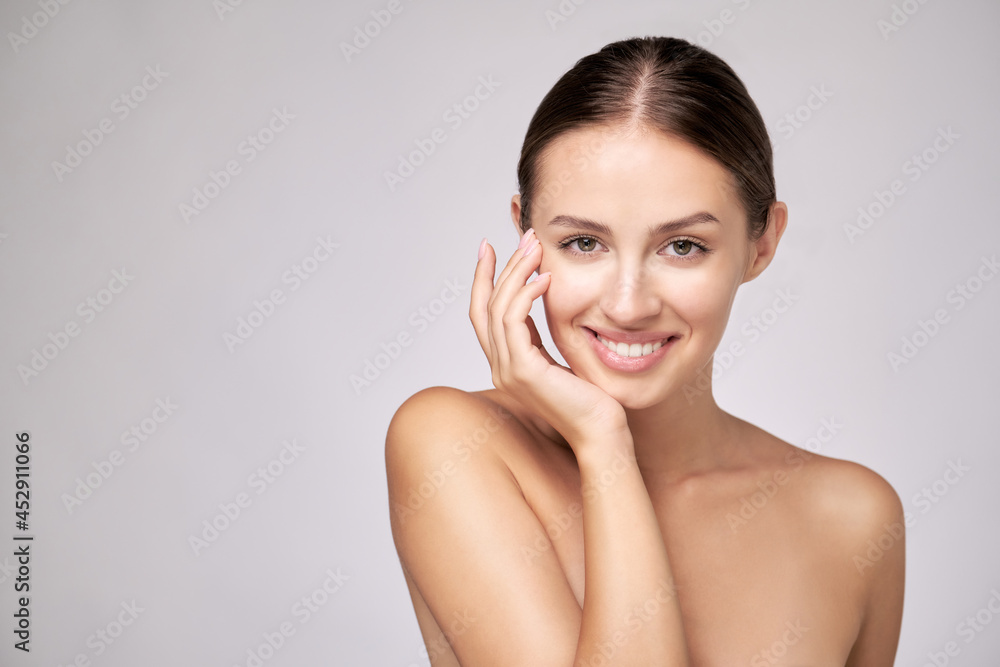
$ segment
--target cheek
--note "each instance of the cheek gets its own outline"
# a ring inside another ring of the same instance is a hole
[[[671,298],[670,304],[674,311],[698,334],[714,340],[720,340],[727,324],[734,295],[733,282],[717,272],[690,271],[676,277],[670,287]]]
[[[586,290],[581,289],[579,282],[565,272],[553,269],[549,285],[542,296],[547,316],[552,323],[558,325],[564,324],[584,308]]]
[[[595,268],[561,260],[561,258],[551,258],[546,262],[544,257],[538,272],[551,271],[550,283],[544,294],[546,309],[567,318],[573,317],[583,312],[593,305],[599,297],[602,286],[602,276]]]
[[[594,305],[599,294],[599,285],[594,276],[565,267],[553,266],[544,270],[552,270],[549,286],[542,296],[549,331],[564,357],[575,348],[586,348],[590,345],[573,323],[575,319],[589,311]]]

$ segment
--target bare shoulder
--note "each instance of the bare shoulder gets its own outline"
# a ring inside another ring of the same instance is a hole
[[[819,454],[790,444],[768,434],[779,451],[783,451],[785,464],[800,472],[794,473],[800,483],[795,485],[793,501],[801,517],[810,527],[811,534],[829,550],[828,556],[837,560],[848,574],[851,587],[858,591],[862,600],[871,598],[874,579],[895,580],[900,589],[891,595],[902,594],[902,578],[905,547],[905,519],[904,508],[897,492],[883,476],[862,464]],[[870,571],[878,572],[876,577],[868,577]]]
[[[803,461],[803,479],[808,484],[810,507],[835,522],[829,527],[842,531],[842,538],[847,539],[862,537],[868,539],[873,531],[882,531],[885,523],[903,522],[903,508],[898,494],[887,480],[875,471],[859,463],[818,454],[788,444],[798,459]]]
[[[385,450],[391,529],[428,650],[444,634],[444,647],[436,664],[484,664],[502,652],[512,664],[528,664],[541,654],[541,664],[568,662],[572,657],[578,635],[581,610],[551,546],[547,544],[537,559],[525,559],[524,549],[545,532],[505,460],[505,450],[521,447],[528,436],[521,421],[502,405],[482,394],[448,387],[429,387],[409,397],[396,411],[387,430]],[[487,617],[496,622],[480,622]]]
[[[509,415],[470,392],[448,386],[433,386],[419,391],[407,398],[395,412],[387,428],[385,443],[385,460],[390,499],[393,503],[393,528],[411,512],[424,505],[441,487],[473,458],[496,464],[501,462],[490,450],[490,435],[500,430],[502,424],[509,421]]]
[[[488,417],[492,417],[494,421],[506,422],[513,416],[506,408],[484,396],[485,392],[471,392],[448,386],[433,386],[418,391],[404,401],[397,410],[389,426],[390,435],[404,426],[409,429],[431,429],[437,426],[446,426],[457,421],[463,424],[470,421],[484,421]]]
[[[857,618],[857,632],[846,666],[893,664],[901,626],[905,577],[905,521],[903,507],[897,492],[884,477],[862,464],[819,454],[793,445],[753,426],[756,442],[768,461],[764,468],[776,484],[784,483],[789,492],[782,497],[787,500],[784,531],[791,525],[795,526],[794,535],[801,540],[799,548],[821,567],[837,596],[849,601],[852,615]]]
[[[740,420],[745,439],[759,455],[759,466],[765,471],[780,470],[782,474],[802,483],[788,485],[796,489],[795,502],[813,518],[834,521],[827,528],[845,531],[845,538],[849,532],[868,529],[882,521],[902,520],[903,512],[899,496],[887,480],[876,472],[860,463],[828,456],[796,446],[750,423]]]
[[[751,424],[747,432],[755,450],[760,453],[756,466],[759,489],[784,488],[782,495],[786,521],[794,522],[800,535],[808,536],[809,542],[834,561],[862,600],[867,595],[868,581],[860,580],[854,575],[902,566],[905,537],[905,517],[898,493],[884,477],[865,465],[855,462],[823,455],[791,444]]]
[[[504,406],[484,396],[482,392],[470,392],[447,386],[434,386],[420,390],[405,400],[396,411],[389,424],[386,435],[386,466],[409,464],[444,464],[448,460],[458,463],[467,462],[474,453],[485,452],[496,457],[498,445],[504,440],[503,435],[523,430],[517,417]]]

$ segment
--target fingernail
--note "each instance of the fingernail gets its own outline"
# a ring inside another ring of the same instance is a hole
[[[538,238],[532,238],[526,245],[522,256],[526,256],[532,253],[539,244]]]
[[[534,228],[529,228],[522,236],[518,247],[519,249],[524,247],[528,241],[529,237],[534,233]]]
[[[543,273],[532,276],[528,281],[528,283],[531,283],[551,275],[551,272],[543,272]]]
[[[478,260],[484,258],[487,241],[488,238],[484,237],[481,242],[478,253]]]

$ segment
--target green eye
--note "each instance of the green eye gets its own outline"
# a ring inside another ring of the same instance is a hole
[[[670,241],[666,247],[668,256],[688,260],[694,260],[707,253],[710,252],[708,248],[694,239],[685,238]]]
[[[582,235],[578,235],[566,239],[559,244],[560,248],[565,250],[572,254],[580,255],[587,254],[593,254],[600,242],[596,238]]]

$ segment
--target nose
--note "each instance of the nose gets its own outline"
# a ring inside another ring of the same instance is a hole
[[[617,325],[623,328],[637,327],[649,319],[660,315],[662,304],[654,283],[655,275],[640,262],[635,262],[622,262],[610,276],[607,287],[603,290],[600,305],[606,317]]]

